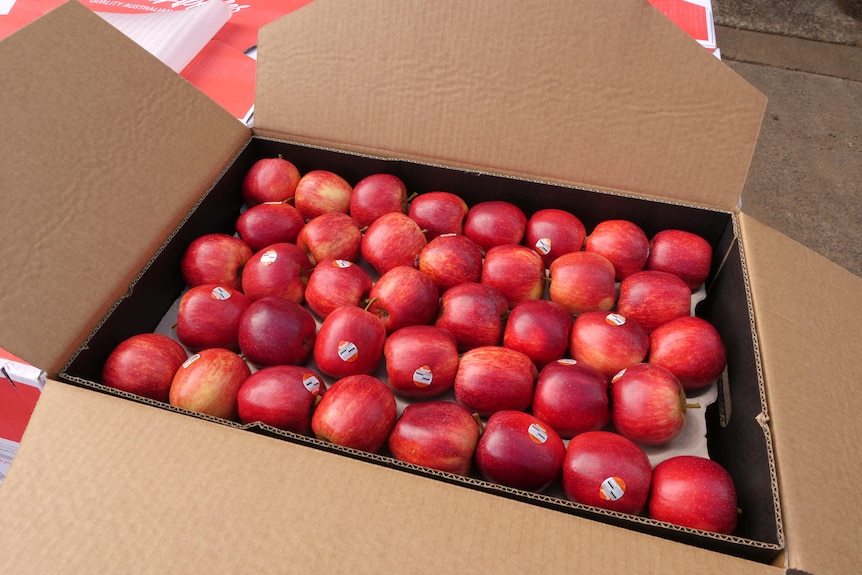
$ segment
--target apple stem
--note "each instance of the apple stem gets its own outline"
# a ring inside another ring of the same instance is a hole
[[[369,311],[370,306],[373,304],[379,299],[375,297],[374,298],[370,298],[367,302],[364,308],[365,311]]]
[[[171,324],[171,329],[174,330],[177,328],[178,324],[178,322],[175,322]]]
[[[690,409],[701,408],[701,407],[700,403],[688,403],[684,404],[684,406],[686,409]]]
[[[418,192],[413,192],[405,201],[404,203],[407,204],[417,197],[418,196]]]
[[[479,428],[479,431],[480,437],[484,432],[485,427],[479,414],[474,412],[472,415],[473,418],[476,422]]]

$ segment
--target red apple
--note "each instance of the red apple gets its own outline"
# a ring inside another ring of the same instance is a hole
[[[241,352],[248,361],[258,366],[283,365],[298,365],[304,363],[309,357],[314,346],[316,335],[316,323],[310,312],[301,305],[277,296],[269,296],[254,301],[241,316],[238,328],[238,339]]]
[[[463,283],[450,288],[441,297],[436,325],[452,332],[458,342],[459,350],[466,350],[474,347],[500,344],[503,333],[504,319],[508,312],[508,304],[506,298],[495,289],[480,283]]]
[[[381,216],[371,224],[365,232],[361,244],[361,256],[381,275],[394,267],[404,265],[416,267],[420,253],[427,243],[424,233],[417,223],[405,214],[398,212],[389,212]]]
[[[659,521],[663,521],[686,527],[724,534],[732,534],[736,527],[738,514],[736,489],[732,477],[719,463],[706,458],[687,455],[683,455],[670,458],[656,465],[653,471],[652,485],[647,511],[649,517]]]
[[[302,303],[304,299],[304,293],[312,267],[306,255],[296,244],[286,243],[277,243],[255,253],[248,261],[243,269],[242,280],[242,292],[253,301],[270,296],[278,296],[296,303]]]
[[[357,262],[360,252],[360,246],[362,239],[362,233],[353,218],[346,214],[337,212],[319,215],[306,222],[300,231],[297,238],[296,243],[306,254],[312,266],[321,261],[328,259],[337,259]]]
[[[431,239],[419,254],[418,269],[432,280],[437,286],[441,293],[453,286],[461,283],[474,282],[479,282],[481,277],[483,258],[482,250],[471,240],[462,235],[454,234],[443,234]]]
[[[514,305],[509,313],[503,333],[503,346],[525,353],[540,369],[547,364],[563,357],[568,347],[570,331],[573,323],[571,314],[558,304],[545,298],[535,300],[525,300]]]
[[[673,373],[679,380],[686,391],[698,390],[711,384],[723,371],[727,363],[726,349],[716,328],[706,320],[695,316],[686,316],[672,320],[653,330],[649,337],[649,363],[660,365]]]
[[[608,389],[608,378],[597,370],[585,364],[569,359],[561,359],[545,366],[539,373],[533,399],[532,413],[552,427],[565,440],[582,433],[602,429],[610,420]]]
[[[539,492],[546,488],[559,476],[565,456],[566,448],[562,440],[553,429],[544,422],[530,414],[519,411],[506,410],[497,412],[490,416],[477,445],[475,459],[477,468],[485,479],[498,484],[528,491]]]
[[[200,351],[187,359],[176,372],[170,388],[169,401],[171,405],[205,415],[234,421],[238,419],[237,393],[242,384],[252,374],[248,364],[235,352],[221,348],[209,348]]]
[[[414,325],[401,328],[389,336],[384,343],[384,356],[388,384],[395,394],[404,397],[426,398],[438,396],[452,389],[459,362],[459,355],[455,338],[448,330],[432,325]]]
[[[349,305],[358,306],[371,290],[373,283],[370,274],[359,265],[345,260],[323,260],[317,264],[311,273],[305,291],[305,299],[308,306],[319,318],[325,319],[334,309],[343,305]]]
[[[637,225],[630,221],[617,219],[600,222],[586,239],[585,251],[601,254],[612,263],[615,269],[615,280],[620,281],[631,274],[643,270],[646,262],[649,250],[649,240],[644,231]]]
[[[569,442],[562,470],[562,485],[567,498],[579,503],[622,513],[637,515],[641,513],[649,495],[652,476],[652,467],[646,454],[637,444],[619,434],[607,431],[590,431],[576,436]]]
[[[616,430],[629,439],[639,444],[649,446],[663,445],[677,437],[684,427],[687,409],[700,406],[687,404],[685,393],[678,379],[666,369],[656,365],[645,363],[641,363],[627,368],[616,375],[611,381],[611,419]]]
[[[491,247],[486,251],[481,274],[480,282],[496,289],[506,297],[510,307],[521,301],[530,300],[536,300],[542,297],[545,285],[545,268],[540,255],[532,249],[522,245],[510,244],[504,244]]]
[[[457,404],[446,401],[430,401],[430,402],[410,404],[405,408],[389,436],[388,441],[389,450],[396,459],[416,465],[464,476],[469,474],[480,431],[478,422],[468,410]]]
[[[413,266],[397,266],[382,274],[374,284],[369,293],[368,311],[380,317],[389,335],[409,325],[431,324],[437,315],[439,296],[438,288],[433,281]]]
[[[236,221],[235,226],[238,236],[249,245],[252,251],[256,252],[270,245],[282,242],[295,243],[300,230],[304,224],[304,218],[294,206],[283,202],[268,202],[258,204],[242,212]]]
[[[221,347],[238,351],[238,330],[240,318],[251,302],[241,291],[213,284],[205,284],[191,288],[182,295],[178,310],[176,333],[178,340],[192,350],[196,351],[209,347]]]
[[[522,209],[510,202],[499,200],[488,200],[474,205],[470,208],[464,221],[463,234],[472,240],[486,252],[493,246],[505,244],[520,244],[525,233],[527,218]]]
[[[305,367],[293,365],[276,365],[261,369],[248,377],[239,389],[237,397],[239,418],[242,423],[260,422],[279,429],[309,436],[311,432],[310,424],[313,407],[325,391],[325,383],[320,375]]]
[[[406,185],[400,178],[392,174],[384,173],[377,173],[368,176],[359,181],[354,187],[349,203],[349,212],[360,228],[367,227],[379,217],[385,213],[394,212],[406,213],[408,200]]]
[[[615,271],[613,265],[603,256],[590,252],[581,251],[564,254],[552,262],[549,269],[550,283],[549,293],[550,299],[560,304],[572,314],[579,314],[590,311],[609,311],[613,306],[616,298]]]
[[[350,375],[374,373],[383,355],[383,349],[386,332],[385,326],[378,316],[360,307],[342,306],[332,311],[324,320],[318,331],[314,347],[314,359],[318,367],[324,374],[336,377],[345,377]]]
[[[648,334],[664,323],[680,317],[691,315],[691,292],[685,282],[675,275],[668,272],[645,270],[634,274],[620,282],[617,311],[627,319],[636,321]]]
[[[103,367],[102,374],[102,383],[106,386],[158,401],[167,402],[169,398],[169,392],[174,375],[188,356],[184,348],[176,341],[164,335],[153,333],[143,333],[129,337],[118,344],[110,353]]]
[[[358,374],[339,379],[326,392],[314,411],[311,424],[314,435],[319,439],[342,446],[370,453],[378,453],[384,445],[397,420],[397,406],[393,394],[383,382],[370,375]]]
[[[294,196],[295,189],[300,179],[300,172],[294,164],[280,157],[273,158],[263,158],[256,161],[245,175],[241,185],[241,191],[242,199],[249,207],[266,202],[281,202]]]
[[[182,276],[186,284],[191,287],[204,284],[218,284],[233,289],[240,289],[240,278],[246,263],[252,255],[252,251],[247,244],[237,237],[219,233],[213,233],[200,236],[194,239],[185,251],[180,264]]]
[[[347,214],[349,210],[349,204],[352,193],[352,186],[338,174],[325,170],[315,170],[305,173],[295,187],[294,204],[306,221],[323,214],[337,212]]]
[[[528,357],[520,352],[500,346],[483,346],[467,350],[461,357],[454,381],[454,394],[457,402],[484,417],[501,410],[527,410],[531,406],[534,388],[538,374],[536,367]]]
[[[529,218],[526,225],[524,243],[541,255],[545,268],[548,268],[553,260],[566,253],[580,251],[583,247],[586,236],[586,230],[584,224],[572,213],[561,209],[550,208],[537,211]]]
[[[568,351],[572,358],[596,368],[610,379],[623,368],[645,361],[649,348],[649,337],[638,323],[618,313],[598,311],[582,313],[575,318],[570,335]]]
[[[707,278],[709,274],[712,260],[712,249],[709,243],[699,235],[681,230],[663,230],[654,235],[650,243],[650,253],[646,263],[646,269],[662,271],[676,274],[693,290],[697,289]]]
[[[438,236],[445,234],[463,234],[463,224],[468,212],[468,207],[465,201],[459,196],[450,192],[438,191],[433,191],[416,196],[409,205],[408,214],[425,232],[426,236],[429,241]]]

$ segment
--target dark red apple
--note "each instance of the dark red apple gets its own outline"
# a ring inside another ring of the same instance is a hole
[[[586,236],[586,230],[584,224],[573,214],[565,210],[553,208],[539,210],[531,215],[526,224],[524,243],[541,255],[545,268],[548,268],[553,260],[566,253],[580,251],[583,247]]]
[[[398,460],[428,468],[464,476],[468,475],[472,467],[472,460],[480,434],[479,423],[469,411],[458,404],[446,401],[432,401],[407,405],[388,438],[388,447],[393,456]]]
[[[616,297],[615,271],[612,263],[603,256],[592,252],[579,251],[565,254],[552,261],[549,270],[550,282],[549,293],[550,299],[560,304],[572,314],[579,314],[590,311],[607,311],[613,308]]]
[[[646,263],[649,250],[649,239],[643,230],[636,224],[628,220],[615,219],[602,221],[597,225],[586,239],[585,251],[597,253],[608,259],[613,265],[615,269],[615,280],[620,281],[631,274],[643,270]]]
[[[308,282],[312,267],[306,255],[296,244],[286,243],[277,243],[255,253],[248,261],[243,269],[242,280],[242,292],[253,301],[270,296],[278,296],[296,303],[303,303],[305,288]]]
[[[610,419],[608,388],[609,379],[597,370],[585,364],[569,359],[562,359],[548,364],[539,372],[532,405],[532,413],[552,427],[562,438],[568,439],[582,433],[603,429]]]
[[[417,223],[405,214],[398,212],[389,212],[381,216],[371,224],[365,232],[361,244],[361,256],[381,275],[394,267],[404,265],[416,267],[420,253],[427,243],[424,233]]]
[[[660,365],[673,373],[679,380],[686,391],[698,390],[712,383],[723,371],[727,363],[726,349],[716,328],[706,320],[695,316],[685,316],[670,321],[653,330],[649,337],[649,363]]]
[[[646,269],[663,271],[678,275],[693,291],[703,284],[709,275],[712,259],[712,248],[708,241],[699,235],[681,230],[670,229],[661,231],[654,235],[650,244],[650,253],[646,263]]]
[[[452,287],[442,294],[438,316],[434,324],[448,330],[453,334],[458,342],[459,350],[465,350],[475,347],[487,345],[496,345],[501,343],[504,329],[504,319],[508,312],[508,304],[506,298],[495,289],[480,283],[464,283]]]
[[[412,325],[400,329],[390,335],[384,343],[384,356],[388,384],[395,394],[404,397],[426,398],[438,396],[452,389],[459,362],[459,357],[456,338],[449,331],[433,325]]]
[[[241,352],[246,359],[257,366],[286,365],[298,365],[304,363],[310,356],[316,337],[316,323],[310,312],[301,305],[277,296],[270,296],[253,301],[241,316],[238,327],[238,339]]]
[[[468,207],[465,201],[458,195],[443,191],[433,191],[416,196],[409,205],[408,214],[425,232],[426,236],[429,241],[438,236],[445,234],[463,234],[463,224],[468,212]]]
[[[241,284],[240,280],[245,264],[252,255],[252,250],[247,244],[237,237],[220,233],[212,233],[197,237],[191,242],[185,251],[181,261],[180,267],[183,279],[189,287],[206,284],[217,284],[234,289],[239,289]]]
[[[208,347],[223,347],[234,351],[238,351],[238,328],[240,318],[251,302],[241,291],[213,284],[206,284],[190,288],[181,297],[177,315],[176,334],[179,341],[195,352]]]
[[[169,392],[174,375],[189,355],[184,348],[176,341],[164,335],[153,333],[142,333],[130,337],[120,342],[110,353],[103,367],[102,374],[102,383],[106,386],[158,401],[167,402],[169,398]]]
[[[241,213],[235,224],[236,231],[239,237],[248,244],[252,251],[256,252],[270,245],[282,242],[295,243],[300,230],[304,224],[304,218],[294,206],[283,202],[266,202],[252,207]]]
[[[645,361],[649,348],[649,337],[642,327],[634,320],[630,320],[618,313],[598,311],[582,313],[575,318],[570,335],[568,350],[571,357],[597,369],[609,378],[625,368]]]
[[[736,489],[732,478],[724,467],[710,459],[688,455],[680,455],[666,460],[656,465],[653,471],[652,486],[647,511],[649,517],[659,521],[663,521],[686,527],[728,535],[733,533],[736,527],[738,514]]]
[[[677,276],[668,272],[645,270],[629,276],[620,283],[617,305],[617,311],[627,319],[636,321],[648,334],[664,323],[680,317],[691,315],[691,289]]]
[[[314,347],[314,360],[322,373],[335,377],[345,377],[351,375],[373,373],[382,359],[386,328],[378,316],[360,307],[342,306],[332,311],[324,320],[318,331]]]
[[[461,283],[474,282],[479,282],[481,278],[483,259],[482,250],[471,240],[462,235],[454,234],[443,234],[431,239],[419,254],[418,269],[432,280],[437,286],[441,293],[453,286]]]
[[[477,443],[475,460],[477,469],[486,480],[499,484],[527,491],[540,492],[552,483],[560,474],[566,451],[563,441],[551,427],[531,414],[519,411],[506,410],[497,412],[489,417],[485,429]]]
[[[248,364],[235,352],[222,348],[209,348],[200,351],[187,359],[176,372],[170,388],[169,401],[171,405],[198,413],[233,421],[238,419],[237,393],[242,384],[252,374]]]
[[[590,431],[576,436],[569,442],[562,469],[562,485],[567,498],[582,504],[634,515],[640,514],[648,499],[652,477],[652,466],[645,452],[635,443],[619,434],[607,431]]]
[[[349,210],[349,204],[352,193],[352,186],[344,178],[333,172],[325,170],[314,170],[304,174],[295,187],[294,204],[306,221],[323,214],[337,212],[347,214]]]
[[[325,390],[325,384],[321,376],[306,367],[293,365],[274,365],[259,370],[248,377],[239,389],[237,398],[239,419],[243,423],[259,422],[283,430],[305,435],[311,435],[310,423],[313,407]]]
[[[546,299],[520,301],[512,307],[506,321],[503,336],[503,346],[522,352],[528,356],[536,365],[539,370],[547,364],[563,357],[568,348],[570,331],[573,323],[571,314],[558,304]]]
[[[472,240],[486,252],[493,246],[505,244],[521,244],[525,233],[527,218],[523,210],[513,203],[501,200],[488,200],[474,205],[470,208],[464,221],[463,234]]]
[[[371,277],[367,271],[359,265],[345,260],[325,260],[318,263],[311,272],[305,291],[305,299],[308,306],[319,318],[324,319],[336,308],[342,305],[349,305],[358,306],[363,299],[367,296],[373,285]]]
[[[345,377],[332,384],[323,396],[314,411],[311,424],[314,435],[319,439],[342,446],[370,453],[378,453],[385,444],[397,420],[397,406],[394,396],[388,387],[380,380],[370,375],[359,374]]]
[[[545,285],[545,267],[539,254],[527,246],[512,244],[502,244],[490,248],[486,251],[480,279],[480,283],[491,286],[501,293],[506,297],[510,307],[521,301],[541,299]]]
[[[300,173],[297,167],[291,162],[280,157],[263,158],[256,161],[245,175],[241,184],[241,191],[242,199],[249,207],[266,202],[281,202],[293,197],[297,184],[300,179]]]
[[[395,212],[406,213],[408,200],[406,185],[400,178],[392,174],[384,173],[376,173],[363,178],[354,186],[349,203],[349,212],[361,229],[368,226],[384,213]]]
[[[454,394],[457,402],[484,417],[501,410],[526,410],[530,408],[538,372],[531,360],[523,353],[500,346],[483,346],[467,350],[461,357],[454,381]]]
[[[404,327],[414,325],[431,324],[437,315],[439,296],[438,288],[433,281],[413,266],[397,266],[382,274],[374,284],[369,293],[368,311],[380,317],[389,335]]]
[[[338,212],[319,215],[306,222],[300,231],[297,238],[296,243],[306,254],[312,266],[321,261],[331,259],[357,261],[359,257],[362,234],[359,227],[350,215]]]

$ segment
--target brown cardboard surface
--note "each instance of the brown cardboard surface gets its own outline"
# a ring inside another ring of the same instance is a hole
[[[765,97],[716,59],[649,4],[641,0],[612,0],[601,2],[517,2],[502,8],[493,0],[453,3],[318,0],[261,31],[255,119],[256,132],[310,143],[535,178],[682,200],[729,210],[737,206],[765,107]]]
[[[0,280],[0,307],[3,311],[3,346],[54,375],[113,303],[248,138],[249,130],[225,111],[84,6],[73,0],[0,42],[0,123],[3,127],[0,151],[5,166],[0,173],[0,211],[6,215],[0,258],[4,264]]]
[[[21,574],[74,573],[311,573],[427,573],[480,571],[490,573],[568,573],[577,566],[591,573],[666,573],[673,572],[773,574],[781,569],[636,533],[546,509],[285,442],[49,381],[13,466],[0,491],[0,537],[4,551],[0,556],[0,572]]]
[[[857,416],[862,394],[858,381],[862,368],[862,307],[859,302],[862,280],[774,230],[743,214],[740,220],[761,353],[776,456],[787,545],[788,567],[812,573],[862,573],[862,559],[858,547],[862,529],[858,516],[862,506],[862,496],[853,485],[862,461],[862,427]]]

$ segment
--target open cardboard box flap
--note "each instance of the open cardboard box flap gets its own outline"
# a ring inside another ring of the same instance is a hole
[[[454,7],[443,4],[316,1],[261,32],[257,132],[298,141],[668,198],[727,209],[737,206],[766,100],[641,0],[552,5],[522,2],[503,13],[489,1]],[[490,562],[571,565],[573,561],[629,572],[663,572],[696,564],[702,572],[776,569],[503,499],[490,510],[484,495],[173,414],[52,382],[48,385],[0,495],[0,538],[17,551],[2,555],[20,573],[36,559],[61,570],[67,561],[181,561],[188,541],[199,539],[190,565],[208,565],[202,556],[223,543],[222,518],[235,516],[241,545],[213,560],[240,570],[240,561],[272,567],[287,548],[309,566],[340,560],[377,569],[412,554],[431,565],[440,560],[427,538]],[[1,89],[4,157],[16,169],[3,171],[3,212],[18,226],[2,245],[6,273],[0,279],[4,347],[54,374],[192,206],[250,136],[244,126],[74,0],[0,42],[0,72],[9,79]],[[788,550],[786,567],[816,573],[857,571],[859,491],[832,487],[832,480],[858,473],[860,427],[850,410],[860,394],[848,379],[862,368],[858,278],[741,213],[740,223],[774,435]],[[184,541],[155,558],[141,533],[171,525],[162,541]],[[363,533],[339,543],[340,554],[321,546],[321,532]],[[390,555],[387,538],[407,521],[421,537],[398,536],[398,557]],[[295,529],[279,529],[289,509],[300,509]],[[295,492],[312,490],[311,509]],[[837,290],[840,298],[824,302],[824,289]],[[50,538],[58,553],[38,553]],[[214,491],[233,495],[213,506]],[[308,482],[293,461],[313,472]],[[347,485],[319,490],[337,479]],[[120,481],[98,474],[108,468]]]

